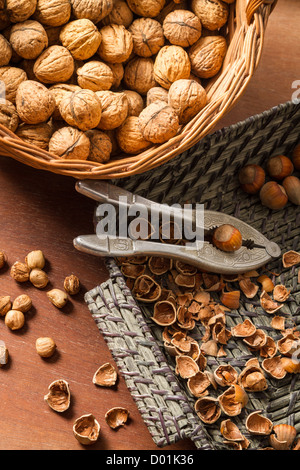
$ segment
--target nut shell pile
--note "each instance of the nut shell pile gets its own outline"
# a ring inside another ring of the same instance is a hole
[[[134,155],[152,146],[165,143],[179,132],[207,105],[206,80],[219,73],[227,50],[227,43],[221,30],[228,21],[230,2],[197,0],[191,2],[163,0],[9,0],[0,4],[0,80],[5,87],[6,95],[0,104],[0,124],[5,126],[23,140],[51,153],[56,159],[89,160],[103,165],[117,155]]]

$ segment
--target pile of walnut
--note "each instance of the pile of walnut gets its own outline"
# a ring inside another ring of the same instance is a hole
[[[0,77],[1,91],[6,93],[6,99],[0,103],[0,122],[23,140],[53,154],[58,158],[88,160],[104,164],[117,153],[136,154],[156,144],[161,144],[173,137],[205,107],[207,102],[204,80],[214,77],[221,69],[227,49],[227,43],[221,32],[226,25],[229,14],[229,5],[235,0],[177,0],[173,1],[151,0],[0,0]]]
[[[196,399],[195,410],[200,419],[207,424],[213,424],[225,415],[228,419],[222,420],[220,428],[221,433],[226,439],[226,443],[237,449],[247,448],[250,444],[230,419],[239,415],[246,406],[249,400],[247,392],[262,392],[268,388],[268,376],[274,379],[282,379],[288,374],[300,374],[300,363],[291,357],[298,347],[299,333],[296,327],[292,328],[285,327],[286,317],[278,315],[291,293],[283,284],[276,284],[273,278],[274,273],[252,271],[235,277],[204,272],[182,262],[164,258],[140,256],[133,258],[118,258],[117,261],[129,287],[137,301],[151,304],[152,320],[162,328],[162,338],[166,352],[175,360],[175,371],[181,379],[185,380],[189,391]],[[263,416],[261,410],[248,415],[245,425],[248,432],[257,436],[268,436],[273,449],[286,449],[291,447],[297,434],[294,427],[283,424],[274,426],[269,419]],[[249,318],[229,329],[226,325],[226,313],[239,308],[241,292],[249,299],[254,299],[258,294],[260,305],[264,311],[273,316],[269,326],[283,336],[277,342],[263,329],[257,328]],[[253,355],[239,373],[227,360],[214,369],[207,370],[207,357],[215,357],[221,359],[227,356],[226,347],[230,339],[241,340]],[[282,257],[283,268],[287,269],[300,264],[300,252],[288,251]],[[193,337],[193,331],[197,323],[203,326],[204,334],[200,341]],[[285,439],[285,434],[290,433],[292,437]],[[212,395],[208,392],[211,388],[215,391]],[[297,276],[300,284],[300,269]],[[224,390],[218,394],[219,387]],[[300,441],[295,448],[300,448]]]

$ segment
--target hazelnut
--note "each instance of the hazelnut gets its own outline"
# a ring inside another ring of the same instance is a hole
[[[143,99],[141,95],[135,91],[131,90],[125,90],[122,92],[126,95],[128,103],[128,117],[131,116],[139,116],[139,115],[144,108],[144,103]]]
[[[12,309],[11,297],[9,296],[0,296],[0,316],[5,316],[8,311]]]
[[[296,170],[300,170],[300,144],[294,148],[292,155],[292,159],[294,166]]]
[[[51,138],[49,142],[49,152],[59,157],[64,159],[85,160],[88,158],[90,150],[90,142],[87,136],[81,131],[72,127],[63,127],[54,133]]]
[[[223,1],[219,0],[208,1],[206,0],[192,0],[191,4],[191,8],[194,13],[199,17],[203,27],[211,31],[219,30],[227,21],[229,13],[229,7]]]
[[[116,134],[117,141],[120,148],[123,152],[130,154],[136,154],[146,149],[151,145],[143,136],[140,129],[139,124],[139,118],[135,116],[129,116],[121,126],[117,129]]]
[[[95,93],[96,94],[101,104],[102,113],[100,122],[97,127],[102,130],[111,130],[116,128],[123,124],[128,114],[128,101],[126,95],[123,93],[118,93],[110,91],[100,91]]]
[[[260,191],[260,198],[263,205],[273,210],[277,210],[281,209],[287,205],[288,201],[288,197],[284,188],[276,182],[272,181],[265,183],[262,187]]]
[[[168,92],[169,91],[162,87],[152,87],[147,93],[147,98],[146,102],[147,106],[148,106],[154,102],[157,101],[162,101],[166,103],[168,103],[168,96],[169,96]]]
[[[34,268],[30,273],[29,281],[32,283],[34,287],[41,289],[45,288],[48,285],[49,281],[48,275],[41,269],[37,268]]]
[[[72,274],[72,275],[66,277],[64,281],[64,287],[66,291],[69,295],[75,295],[79,293],[80,289],[80,282],[78,277]]]
[[[17,310],[23,312],[21,313],[26,313],[31,309],[32,305],[32,301],[30,297],[28,295],[24,294],[19,296],[13,301],[12,308],[13,310]]]
[[[113,8],[111,12],[104,18],[103,17],[102,24],[105,25],[113,24],[124,25],[126,29],[127,28],[129,27],[132,22],[134,17],[133,13],[127,4],[127,2],[122,0],[114,0],[113,4]]]
[[[41,23],[48,26],[56,27],[61,26],[68,22],[70,18],[71,14],[71,6],[69,0],[37,0],[37,4],[36,9],[34,14],[34,18]]]
[[[100,432],[100,425],[92,414],[87,414],[89,415],[84,415],[76,419],[73,426],[73,433],[75,437],[81,444],[85,445],[89,445],[93,444],[98,440]]]
[[[56,307],[60,309],[64,307],[67,303],[68,302],[68,298],[67,294],[63,291],[59,289],[53,289],[47,293],[47,296],[51,303]]]
[[[142,95],[146,95],[149,90],[156,85],[154,74],[154,63],[152,58],[145,58],[136,56],[132,59],[128,63],[125,68],[124,78],[124,82],[127,88],[136,92]]]
[[[133,41],[133,52],[138,55],[144,57],[150,57],[158,53],[159,50],[164,46],[165,40],[163,30],[161,24],[157,21],[153,19],[149,18],[138,18],[133,22],[129,28],[129,30],[132,35]]]
[[[170,42],[171,44],[180,46],[184,47],[188,47],[195,43],[200,37],[202,32],[202,27],[200,19],[192,12],[188,10],[175,10],[167,15],[163,23],[163,32],[165,36]]]
[[[17,111],[21,120],[28,124],[38,124],[47,121],[51,116],[55,108],[55,99],[49,90],[42,84],[31,80],[21,83],[18,89],[16,97],[16,105]]]
[[[46,84],[50,84],[64,82],[68,81],[72,77],[75,67],[73,58],[68,49],[62,46],[58,45],[54,45],[49,47],[39,56],[34,65],[33,71],[35,75],[39,81]]]
[[[249,194],[254,194],[258,193],[265,182],[265,171],[261,166],[253,164],[248,164],[240,170],[239,175],[239,180],[241,187],[243,191]]]
[[[103,132],[99,130],[94,129],[86,132],[86,136],[90,139],[90,150],[88,160],[93,161],[100,163],[104,163],[109,160],[112,152],[112,144],[111,140],[109,136]]]
[[[73,13],[76,18],[84,18],[88,19],[92,21],[96,24],[104,18],[112,11],[114,4],[113,0],[71,0],[72,9]]]
[[[294,204],[298,206],[300,205],[300,180],[298,177],[290,175],[291,176],[288,176],[284,179],[282,184],[285,190],[290,201]]]
[[[16,24],[11,28],[10,39],[10,43],[15,52],[21,57],[25,59],[35,59],[41,54],[44,49],[48,47],[48,37],[46,32],[43,26],[39,22],[31,20],[24,21],[26,22]]]
[[[89,61],[81,67],[77,69],[78,83],[81,88],[88,89],[94,91],[109,90],[114,82],[114,75],[112,69],[108,65],[103,62],[99,61]]]
[[[52,338],[48,337],[41,337],[36,340],[36,350],[40,357],[47,358],[52,357],[56,349],[56,344]]]
[[[37,4],[37,0],[6,0],[6,10],[8,14],[9,20],[13,23],[23,22],[32,16],[35,11]]]
[[[11,45],[5,37],[1,34],[0,35],[0,67],[8,65],[11,59],[12,55],[12,49]]]
[[[12,265],[11,269],[10,274],[13,279],[21,283],[26,282],[29,280],[30,270],[26,264],[20,262],[16,262]]]
[[[100,31],[102,36],[102,40],[98,50],[98,53],[103,60],[110,63],[121,63],[126,61],[130,56],[132,52],[133,48],[133,41],[131,33],[122,25],[110,24],[112,25],[104,26]]]
[[[20,311],[16,310],[9,310],[5,316],[5,324],[8,328],[12,330],[16,330],[20,329],[24,326],[25,320],[24,314]]]
[[[0,68],[0,83],[3,82],[5,88],[6,98],[9,102],[15,103],[16,99],[16,96],[19,85],[27,79],[27,75],[25,71],[17,67],[4,66]]]
[[[7,364],[8,362],[9,354],[8,349],[7,349],[5,344],[4,341],[0,341],[0,368]]]
[[[219,249],[226,252],[232,252],[236,251],[241,248],[243,240],[242,241],[242,236],[239,230],[233,226],[229,224],[225,224],[220,226],[215,229],[212,238],[212,243]]]
[[[182,47],[174,45],[164,46],[159,52],[156,57],[154,65],[154,77],[157,82],[164,88],[169,89],[172,83],[174,83],[176,80],[189,78],[191,71],[191,65],[189,57],[186,51]]]
[[[164,143],[176,135],[179,129],[179,120],[175,110],[163,102],[154,102],[145,108],[139,116],[139,126],[144,139],[153,143]]]
[[[193,73],[200,78],[210,78],[216,75],[220,71],[227,51],[227,44],[225,38],[221,36],[206,36],[201,38],[189,48],[189,56],[191,63]]]
[[[98,97],[92,90],[87,89],[83,89],[66,96],[59,104],[59,109],[62,117],[70,126],[79,128],[80,130],[85,131],[97,127],[100,121],[102,112],[100,99]]]
[[[49,123],[43,123],[31,125],[32,124],[26,124],[22,123],[16,131],[16,135],[24,141],[30,143],[28,144],[34,145],[42,149],[47,150],[49,145],[49,142],[53,132],[53,126]]]
[[[5,265],[7,262],[7,256],[5,252],[1,251],[0,252],[0,269],[2,269]]]
[[[294,167],[292,161],[287,157],[283,155],[279,155],[277,156],[271,157],[268,161],[266,166],[269,176],[277,180],[282,180],[286,177],[291,175],[294,171]]]
[[[52,115],[52,119],[58,120],[62,120],[62,117],[59,110],[59,105],[62,100],[67,96],[71,94],[75,91],[79,91],[80,87],[79,86],[70,84],[62,83],[63,84],[58,84],[52,85],[49,89],[54,97],[56,103],[56,107]]]
[[[43,252],[40,250],[36,250],[32,251],[26,256],[25,261],[28,267],[31,269],[37,268],[42,269],[45,267],[45,258]]]
[[[204,108],[207,103],[207,97],[206,93],[204,89],[199,83],[194,80],[188,79],[180,79],[172,84],[169,90],[168,101],[170,106],[177,112],[179,119],[180,124],[186,124]]]
[[[81,60],[86,60],[96,54],[101,42],[101,34],[93,22],[87,19],[79,19],[66,24],[62,29],[59,37],[62,45],[67,48],[72,55],[74,59]]]
[[[133,12],[139,16],[144,17],[154,18],[155,17],[160,13],[163,8],[165,4],[165,0],[127,0],[127,2],[130,8]]]

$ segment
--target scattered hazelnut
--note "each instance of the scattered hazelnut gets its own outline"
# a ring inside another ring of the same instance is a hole
[[[7,257],[5,253],[6,252],[0,251],[0,269],[4,267],[7,261]]]
[[[23,283],[23,282],[27,282],[29,280],[30,270],[27,265],[28,264],[22,263],[17,261],[12,265],[10,273],[11,277],[18,282]]]
[[[64,287],[66,291],[69,295],[75,295],[79,293],[80,289],[80,282],[77,276],[73,275],[71,275],[65,278],[64,285]]]
[[[49,282],[49,280],[48,276],[43,270],[38,268],[34,268],[30,273],[30,274],[29,278],[31,283],[37,288],[42,289],[46,287]]]
[[[277,155],[279,156],[272,157],[268,160],[267,165],[266,165],[269,176],[277,180],[282,180],[286,177],[291,175],[294,171],[294,167],[292,161],[287,157],[283,155]]]
[[[67,303],[68,301],[68,297],[66,293],[59,289],[53,289],[47,293],[47,296],[51,303],[56,307],[60,309],[64,307]]]
[[[43,252],[40,250],[36,250],[31,252],[26,256],[25,261],[27,265],[30,270],[37,268],[39,269],[43,269],[45,266],[45,258]]]
[[[11,297],[9,296],[1,296],[0,299],[0,316],[5,316],[8,311],[12,309]]]
[[[0,368],[7,364],[9,355],[8,349],[7,349],[5,344],[4,341],[0,341]]]
[[[240,170],[239,175],[239,180],[241,187],[243,191],[249,194],[253,194],[258,193],[265,182],[265,172],[263,168],[258,165],[252,164],[248,164]]]
[[[36,340],[36,350],[39,355],[44,358],[48,358],[52,356],[54,353],[56,349],[56,344],[52,338],[48,337],[41,337]]]
[[[236,251],[241,248],[242,244],[242,237],[241,233],[238,229],[233,226],[229,224],[225,224],[216,228],[213,234],[212,241],[214,245],[221,250],[227,252],[231,252]]]
[[[25,313],[27,312],[31,309],[32,305],[32,301],[30,297],[28,295],[24,294],[19,296],[13,301],[12,308],[13,310],[17,310],[23,312],[21,313]]]
[[[100,431],[100,425],[92,414],[88,414],[82,416],[75,420],[73,427],[73,432],[75,437],[81,444],[85,445],[89,445],[93,444],[98,440]]]
[[[273,210],[277,210],[281,209],[286,206],[288,201],[288,197],[284,188],[276,182],[271,181],[264,184],[260,191],[260,197],[262,204],[269,208]]]
[[[298,177],[291,175],[292,176],[288,176],[284,179],[282,184],[285,190],[290,201],[294,204],[298,206],[300,205],[300,180]]]
[[[5,316],[5,324],[9,329],[14,330],[18,330],[22,328],[24,326],[25,320],[24,314],[20,311],[16,310],[9,310]]]

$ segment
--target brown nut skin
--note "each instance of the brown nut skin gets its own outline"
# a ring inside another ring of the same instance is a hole
[[[9,329],[14,331],[20,329],[24,326],[25,322],[25,318],[24,314],[20,311],[14,310],[9,310],[5,316],[5,324]]]
[[[189,48],[189,57],[191,62],[192,72],[198,77],[207,79],[215,76],[220,71],[227,51],[227,44],[225,38],[221,36],[206,36],[201,38]]]
[[[80,289],[80,282],[78,277],[73,274],[71,275],[66,277],[64,281],[64,287],[66,291],[69,295],[76,295],[79,293]]]
[[[134,20],[129,29],[133,39],[133,52],[138,55],[142,57],[150,57],[154,55],[164,46],[165,40],[164,33],[161,24],[157,21],[153,19],[149,18],[139,18]]]
[[[202,32],[202,26],[199,18],[195,14],[188,10],[175,10],[167,15],[163,23],[163,30],[165,37],[169,40],[171,44],[180,46],[184,47],[188,47],[195,43],[200,37]]]
[[[34,65],[33,71],[38,80],[43,83],[46,84],[62,83],[68,81],[72,77],[75,67],[74,60],[71,54],[68,49],[60,45],[55,45],[49,47],[39,56]]]
[[[66,24],[61,30],[59,38],[62,45],[67,48],[72,55],[74,59],[81,60],[86,60],[92,57],[97,51],[100,45],[102,39],[101,34],[93,22],[87,19],[79,19]]]
[[[154,143],[163,143],[175,136],[179,129],[179,121],[178,116],[173,108],[163,102],[154,102],[143,110],[139,117],[139,126],[145,140]]]
[[[36,9],[33,18],[41,23],[41,24],[54,27],[62,26],[69,21],[71,14],[71,6],[69,0],[37,0],[37,4]]]
[[[189,57],[186,51],[180,46],[171,45],[169,46],[164,46],[159,52],[156,57],[154,64],[154,77],[158,84],[167,89],[177,80],[182,79],[188,79],[190,75],[191,71],[191,65]]]
[[[42,270],[38,268],[35,268],[31,270],[29,278],[30,282],[32,283],[34,287],[41,289],[45,288],[48,285],[49,281],[48,275]]]
[[[219,29],[224,26],[227,21],[229,12],[228,6],[224,2],[220,0],[206,1],[208,0],[192,0],[191,4],[191,8],[194,13],[198,16],[203,26],[210,31],[214,31]]]
[[[26,313],[31,309],[32,305],[32,301],[30,297],[28,295],[24,294],[19,296],[13,301],[12,308],[13,310],[17,310],[23,312],[21,313]]]
[[[70,0],[71,5],[72,7],[72,11],[75,17],[79,19],[84,18],[88,19],[92,21],[96,24],[104,18],[112,11],[114,4],[113,0]]]
[[[17,91],[21,83],[27,80],[27,75],[24,70],[17,67],[4,66],[0,68],[0,82],[3,82],[5,87],[6,99],[14,104],[15,104]]]
[[[294,167],[292,161],[287,157],[283,155],[276,155],[278,156],[271,157],[268,161],[266,166],[267,170],[268,173],[271,178],[277,180],[282,180],[286,177],[291,175],[294,171]]]
[[[14,104],[7,100],[2,101],[4,102],[0,101],[0,124],[4,126],[13,132],[17,130],[19,123],[19,117],[16,108]]]
[[[154,18],[155,17],[159,14],[165,5],[165,0],[127,0],[127,2],[130,8],[133,12],[139,16],[146,17]]]
[[[38,353],[40,357],[47,358],[52,357],[54,353],[56,350],[56,344],[52,338],[50,337],[41,337],[36,340],[36,345],[35,343],[37,353]]]
[[[10,43],[15,52],[21,57],[25,59],[35,59],[41,54],[44,49],[48,47],[48,37],[46,32],[43,26],[39,22],[32,20],[27,20],[26,22],[20,23],[15,24],[11,29],[10,38]]]
[[[1,33],[0,36],[0,67],[3,66],[5,66],[9,64],[12,56],[12,48],[10,43]]]
[[[260,198],[263,205],[273,210],[279,210],[286,206],[288,202],[288,197],[284,188],[276,182],[271,181],[264,184],[260,191]]]
[[[298,177],[291,175],[292,176],[287,176],[283,181],[282,185],[284,188],[290,201],[294,204],[298,206],[300,205],[300,180]]]
[[[136,56],[131,60],[128,63],[125,67],[124,80],[124,85],[131,90],[135,91],[141,95],[146,95],[148,91],[156,85],[154,74],[154,63],[152,58],[145,58]]]
[[[0,296],[0,316],[5,316],[7,312],[11,310],[12,308],[11,296]]]
[[[64,120],[72,127],[78,127],[81,131],[86,131],[97,127],[100,121],[102,113],[101,108],[101,103],[96,94],[91,90],[87,89],[83,89],[66,96],[59,105],[59,110]]]
[[[265,182],[266,177],[264,169],[261,166],[253,164],[248,164],[240,170],[239,175],[239,180],[241,187],[243,191],[249,194],[254,194],[258,193]]]
[[[199,83],[194,80],[188,79],[181,79],[173,83],[169,89],[168,100],[169,105],[178,113],[179,119],[180,124],[186,124],[201,111],[207,103],[207,96],[205,90]]]
[[[78,129],[71,127],[64,127],[53,133],[51,138],[49,142],[49,152],[63,159],[74,160],[87,160],[90,150],[90,142],[87,136],[83,132]]]
[[[136,154],[150,147],[151,143],[144,139],[139,126],[139,118],[135,116],[129,116],[125,121],[116,131],[116,136],[118,144],[121,150],[126,153],[131,154]]]
[[[16,97],[16,106],[20,119],[27,124],[38,124],[47,121],[51,116],[55,108],[55,100],[51,92],[42,84],[31,80],[21,83],[18,89]]]
[[[10,274],[12,278],[18,282],[23,283],[21,282],[26,282],[29,280],[30,270],[26,264],[20,262],[16,262],[12,265],[11,269]]]
[[[242,236],[240,231],[233,226],[229,224],[224,224],[215,229],[212,239],[212,243],[218,248],[223,251],[228,252],[232,252],[236,251],[241,248],[242,244]]]
[[[110,90],[114,81],[114,75],[112,69],[108,65],[101,61],[89,61],[81,67],[77,69],[77,78],[78,84],[82,87],[80,88],[89,89],[95,92],[103,90]]]
[[[6,0],[6,9],[9,19],[12,23],[16,23],[25,21],[31,17],[35,11],[37,3],[37,0]]]
[[[109,63],[122,63],[126,61],[130,56],[132,52],[133,48],[133,41],[131,33],[122,25],[113,25],[104,26],[100,31],[102,38],[101,44],[98,49],[98,53],[102,60]]]

